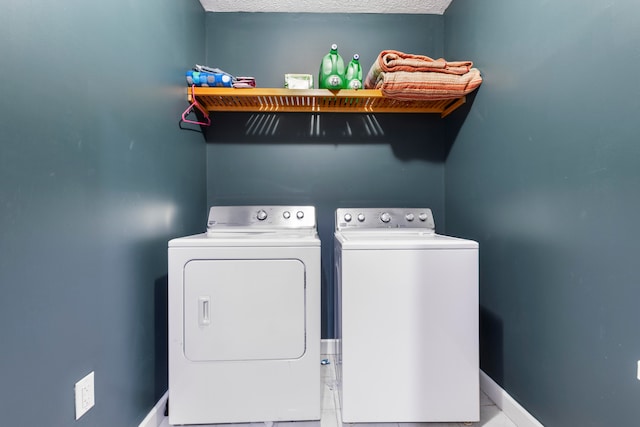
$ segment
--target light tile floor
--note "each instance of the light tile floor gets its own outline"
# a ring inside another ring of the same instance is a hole
[[[376,424],[372,423],[362,424],[342,424],[341,417],[336,376],[334,356],[330,355],[321,356],[330,363],[322,366],[322,380],[323,384],[322,399],[322,412],[320,421],[296,422],[259,423],[231,424],[219,424],[199,425],[199,427],[462,427],[466,426],[481,427],[518,427],[487,397],[486,393],[481,392],[480,409],[481,420],[476,423],[382,423]],[[159,427],[171,427],[166,416]]]

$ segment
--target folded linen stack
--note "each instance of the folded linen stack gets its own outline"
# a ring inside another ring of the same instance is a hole
[[[472,61],[464,61],[448,62],[443,59],[434,59],[421,55],[409,54],[393,50],[387,50],[381,52],[369,70],[364,85],[366,89],[379,89],[385,97],[401,100],[436,100],[457,98],[465,95],[476,89],[483,82],[478,69],[474,68]]]

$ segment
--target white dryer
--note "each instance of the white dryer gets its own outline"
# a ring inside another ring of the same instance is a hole
[[[431,209],[355,209],[336,210],[335,253],[335,278],[337,289],[338,381],[343,423],[384,422],[453,422],[479,421],[479,353],[478,242],[436,234]]]
[[[315,208],[308,206],[215,206],[210,208],[206,233],[174,239],[168,243],[169,366],[169,423],[173,425],[251,422],[318,420],[321,414],[320,354],[320,241],[317,234]]]

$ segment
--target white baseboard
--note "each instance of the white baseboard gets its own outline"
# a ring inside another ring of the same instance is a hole
[[[514,399],[483,371],[480,371],[480,388],[496,405],[508,417],[519,427],[545,427],[530,414]]]
[[[321,342],[321,354],[333,355],[337,354],[337,351],[336,346],[337,340],[335,339],[322,339]]]
[[[168,398],[168,391],[167,391],[144,419],[139,425],[138,427],[156,427],[160,426],[164,419],[165,406]]]

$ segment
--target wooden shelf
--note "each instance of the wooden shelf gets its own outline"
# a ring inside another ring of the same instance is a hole
[[[327,112],[350,113],[438,113],[443,118],[465,103],[466,97],[433,101],[429,100],[401,101],[384,97],[380,90],[346,90],[332,91],[325,89],[313,89],[305,90],[301,89],[245,88],[240,89],[211,87],[188,87],[188,94],[190,102],[194,93],[200,105],[210,112],[222,111],[237,112],[309,112],[322,113]]]

